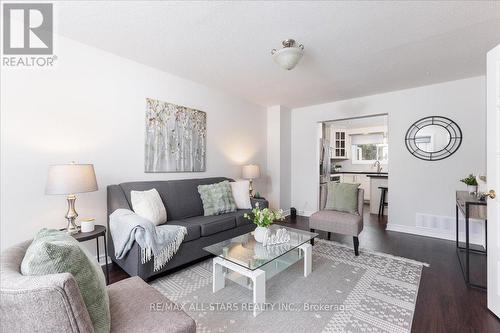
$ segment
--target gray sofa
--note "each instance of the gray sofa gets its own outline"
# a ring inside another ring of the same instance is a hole
[[[35,276],[23,276],[20,271],[21,263],[31,240],[7,249],[2,252],[0,260],[0,332],[47,332],[56,333],[60,332],[89,333],[94,332],[91,320],[78,286],[72,274],[65,273]],[[137,277],[132,277],[113,284],[107,287],[110,302],[111,324],[111,332],[123,333],[160,332],[192,333],[196,332],[196,325],[193,319],[181,310],[163,311],[151,311],[151,304],[171,304],[172,302],[156,290]]]
[[[174,180],[164,181],[129,182],[116,185],[107,186],[108,231],[109,230],[109,215],[118,208],[131,209],[130,192],[133,190],[142,191],[154,188],[158,191],[167,211],[167,224],[180,225],[187,227],[187,235],[174,257],[159,271],[153,272],[153,260],[142,265],[140,257],[140,249],[136,242],[124,258],[118,260],[114,254],[112,235],[108,232],[108,238],[109,254],[113,262],[117,264],[131,276],[138,276],[145,280],[149,280],[173,269],[210,255],[203,248],[203,247],[252,231],[256,226],[242,216],[250,210],[239,210],[235,212],[216,216],[204,216],[202,201],[197,189],[198,185],[214,184],[226,180],[233,181],[228,178],[219,177],[213,178]],[[259,201],[260,207],[268,207],[268,201],[252,199],[252,205]]]

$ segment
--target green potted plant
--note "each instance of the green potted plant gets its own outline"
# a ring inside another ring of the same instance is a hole
[[[460,180],[462,182],[466,184],[467,185],[467,189],[469,193],[476,193],[478,188],[478,184],[476,178],[473,174],[471,174],[465,178]]]
[[[244,213],[244,218],[252,221],[257,226],[254,232],[254,237],[256,241],[262,243],[267,233],[269,226],[275,221],[279,220],[283,220],[283,210],[275,211],[268,209],[269,208],[260,209],[257,202],[255,209],[252,209],[252,214]]]

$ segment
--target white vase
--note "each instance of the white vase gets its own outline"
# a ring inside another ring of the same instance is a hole
[[[257,242],[261,243],[263,242],[268,230],[268,228],[267,227],[263,227],[257,226],[254,232],[254,237]]]
[[[467,185],[467,191],[470,193],[476,193],[477,191],[478,186],[476,185]]]

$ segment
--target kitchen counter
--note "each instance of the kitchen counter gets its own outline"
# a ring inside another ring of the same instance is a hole
[[[367,174],[367,177],[376,178],[388,178],[388,174],[384,174],[380,173],[381,174]]]
[[[330,173],[331,175],[348,174],[361,174],[379,176],[388,176],[388,173],[386,172],[381,172],[379,173],[375,172],[371,172],[353,171],[340,171],[338,172],[334,172]]]

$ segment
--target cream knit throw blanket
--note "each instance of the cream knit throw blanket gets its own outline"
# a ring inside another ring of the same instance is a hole
[[[156,226],[150,221],[136,214],[132,211],[127,209],[116,209],[110,216],[110,230],[114,245],[116,258],[121,259],[127,254],[135,240],[141,248],[141,261],[143,264],[150,261],[153,256],[154,262],[154,271],[161,270],[177,251],[187,233],[187,229],[183,226],[164,224],[165,225]]]

